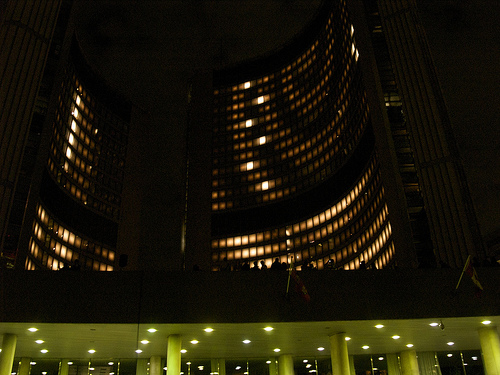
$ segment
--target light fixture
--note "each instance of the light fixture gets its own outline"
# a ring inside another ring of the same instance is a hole
[[[439,326],[439,323],[435,322],[433,322],[429,324],[430,326],[434,327]]]
[[[378,324],[374,326],[376,327],[375,328],[379,329],[384,328],[384,325],[382,324]]]
[[[241,365],[240,367],[239,365],[235,367],[235,370],[240,370],[241,369]]]
[[[209,327],[208,327],[203,330],[208,333],[215,331],[214,330],[214,329]]]
[[[112,366],[113,364],[114,366],[114,362],[110,361],[112,362],[108,362],[108,365]]]
[[[307,363],[306,368],[308,368],[312,367],[312,364],[308,364]]]
[[[414,346],[414,345],[410,343],[406,345],[409,349],[410,348]]]
[[[90,371],[94,371],[96,369],[93,367],[89,367],[89,368]]]
[[[273,330],[274,328],[270,326],[266,326],[264,329],[265,331],[269,331],[268,332]]]
[[[47,349],[43,349],[39,351],[44,354],[48,352],[48,350]]]
[[[151,328],[147,330],[149,331],[147,332],[153,333],[157,332],[157,329],[153,328]]]
[[[304,358],[303,363],[308,363],[308,361],[309,360],[305,359]]]
[[[244,344],[249,344],[251,341],[247,339],[246,339],[242,341]]]
[[[145,344],[149,344],[150,341],[145,339],[140,341],[142,342],[140,343]]]
[[[187,353],[187,350],[186,349],[182,349],[179,351],[183,354]]]
[[[345,341],[350,341],[351,339],[351,337],[346,336],[345,339]]]
[[[489,320],[485,320],[481,322],[483,325],[487,325],[491,324],[491,321]]]
[[[266,364],[271,364],[272,363],[269,359],[268,361],[267,359]]]
[[[38,329],[34,327],[32,327],[28,329],[28,331],[33,332],[39,331],[38,330]]]
[[[325,348],[323,347],[318,347],[317,350],[320,351],[324,351]]]
[[[448,353],[447,356],[447,357],[451,357],[454,355],[452,353]]]
[[[89,352],[87,353],[93,354],[97,351],[95,349],[91,349],[87,351]]]
[[[478,357],[476,356],[472,356],[472,360],[477,361],[478,359]]]
[[[70,361],[66,363],[70,366],[74,364],[72,363],[74,362]]]
[[[202,365],[198,366],[198,369],[201,371],[205,370],[204,369],[204,367],[205,366]]]
[[[454,342],[447,342],[447,345],[452,346],[454,345]]]
[[[398,335],[393,335],[392,338],[393,339],[397,340],[398,339],[401,337]]]
[[[275,348],[274,351],[275,352],[280,352],[280,349],[279,348]]]
[[[384,359],[384,357],[380,356],[382,357],[378,357],[379,362],[380,361],[383,361]]]
[[[30,363],[31,367],[32,366],[36,365],[36,363],[37,362],[33,361],[31,362]]]
[[[199,343],[199,341],[195,339],[194,339],[190,341],[191,344],[195,344],[194,345]]]
[[[38,339],[40,340],[36,340],[35,342],[36,344],[40,344],[44,343],[44,340]]]
[[[142,350],[141,349],[137,349],[134,351],[138,354],[142,353]]]
[[[369,347],[368,345],[364,345],[363,347],[362,345],[362,349],[366,350],[370,348]]]

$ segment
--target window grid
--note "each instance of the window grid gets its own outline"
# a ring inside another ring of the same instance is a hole
[[[37,207],[37,215],[33,223],[29,246],[30,253],[26,261],[26,269],[31,270],[41,268],[47,268],[53,270],[58,270],[65,266],[72,265],[77,259],[82,268],[99,271],[111,271],[114,269],[115,255],[115,250],[94,241],[84,236],[79,235],[57,222],[49,213],[45,208],[38,204]]]

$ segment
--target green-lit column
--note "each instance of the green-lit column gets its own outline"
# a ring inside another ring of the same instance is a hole
[[[211,374],[213,374],[226,375],[225,360],[226,359],[212,359],[211,362]]]
[[[136,362],[136,375],[147,375],[148,364],[148,360],[144,358],[138,358]]]
[[[419,375],[419,369],[417,357],[415,350],[405,350],[400,353],[400,357],[401,375]]]
[[[356,374],[355,369],[354,361],[354,357],[353,355],[349,355],[349,361],[350,375],[354,375]]]
[[[293,357],[291,355],[285,354],[280,356],[279,355],[278,364],[278,374],[281,375],[294,375]]]
[[[171,335],[168,337],[167,350],[167,375],[179,375],[181,367],[181,335]]]
[[[484,368],[487,375],[500,375],[500,341],[498,332],[496,327],[485,327],[478,330],[483,359]]]
[[[13,362],[15,354],[17,339],[17,335],[5,333],[3,337],[2,351],[0,353],[0,375],[10,375],[12,371]]]
[[[153,356],[150,358],[149,373],[151,375],[162,375],[161,356]]]
[[[398,356],[397,354],[387,354],[386,357],[387,361],[387,365],[388,375],[400,375],[400,370]]]
[[[274,357],[270,359],[269,368],[269,375],[278,375],[278,362],[277,358]]]
[[[30,366],[31,359],[28,357],[23,357],[19,363],[19,366],[18,375],[28,375],[30,374],[30,370],[31,364]],[[68,373],[64,374],[67,375],[67,374]]]
[[[341,332],[334,335],[330,336],[330,346],[332,369],[332,375],[350,375],[350,364],[347,346],[347,343],[345,339],[345,333]]]
[[[69,373],[69,366],[67,358],[60,361],[58,375],[68,375]],[[26,374],[24,375],[29,375],[29,372]],[[21,375],[23,374],[18,374]],[[29,365],[29,362],[28,363]]]

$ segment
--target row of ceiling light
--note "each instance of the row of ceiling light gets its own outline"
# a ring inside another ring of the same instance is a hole
[[[444,326],[442,321],[438,322],[431,322],[429,325],[432,327],[439,327],[444,330]],[[205,332],[210,333],[214,331],[214,328],[208,327],[204,329]],[[267,326],[262,329],[269,332],[273,330],[274,328],[270,326]],[[487,325],[491,324],[491,320],[485,320],[481,322],[483,325]],[[144,339],[139,342],[144,345],[149,344],[149,340]],[[199,344],[199,340],[194,339],[189,342],[194,345]],[[382,324],[377,324],[374,328],[381,329],[386,327]],[[38,331],[38,329],[34,327],[30,327],[27,331],[34,332]],[[35,344],[43,344],[44,340],[39,339],[35,340]],[[39,351],[43,354],[48,353],[49,350],[44,348]],[[393,335],[391,339],[397,340],[401,338],[399,335]],[[150,328],[147,332],[153,333],[157,331],[155,328]],[[87,353],[93,354],[97,351],[94,349],[89,349]],[[242,341],[245,344],[250,344],[251,340],[246,339]],[[362,349],[366,350],[371,347],[368,345],[363,345]],[[134,351],[138,354],[142,353],[141,349],[138,348]],[[412,343],[407,343],[406,347],[410,348],[414,346]],[[453,347],[454,342],[450,341],[446,344]],[[345,339],[346,341],[350,341],[352,337],[346,336]],[[323,347],[318,347],[317,350],[322,351],[326,349]],[[280,352],[280,348],[275,348],[273,352]],[[181,353],[185,353],[188,351],[185,349],[181,349]]]

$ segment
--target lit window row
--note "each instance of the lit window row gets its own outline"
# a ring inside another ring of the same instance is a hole
[[[390,233],[390,227],[388,223],[387,208],[383,202],[383,190],[380,186],[379,175],[372,176],[374,166],[373,164],[349,194],[334,205],[317,215],[306,220],[285,227],[247,235],[224,238],[212,241],[213,252],[212,261],[217,262],[225,258],[229,260],[238,259],[272,258],[285,252],[301,250],[296,256],[296,262],[323,254],[338,253],[339,261],[353,255],[360,249],[366,249],[366,253],[358,255],[370,259],[387,243]],[[384,226],[388,229],[379,233]],[[340,250],[344,243],[348,243]],[[374,196],[376,189],[379,191]]]
[[[46,268],[57,270],[65,266],[72,265],[78,259],[82,267],[94,270],[109,271],[113,270],[113,265],[115,258],[115,252],[108,248],[76,234],[66,228],[54,220],[43,207],[39,204],[37,208],[37,216],[33,224],[32,234],[30,240],[30,257]],[[34,261],[28,260],[26,269],[36,269],[37,267]]]

